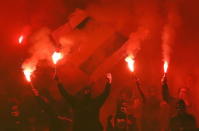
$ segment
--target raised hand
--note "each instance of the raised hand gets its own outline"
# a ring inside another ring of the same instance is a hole
[[[163,84],[167,84],[167,79],[166,75],[164,75],[161,81],[162,81]]]
[[[56,76],[55,74],[54,79],[56,82],[59,82],[59,78],[57,74]]]
[[[135,81],[137,86],[140,86],[140,81],[135,75]]]
[[[33,87],[31,88],[35,96],[39,96],[39,94],[38,90]]]
[[[106,76],[107,82],[111,84],[112,82],[112,77],[111,73],[107,73]]]

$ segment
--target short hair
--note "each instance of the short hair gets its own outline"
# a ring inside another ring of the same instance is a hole
[[[178,109],[186,109],[186,105],[184,101],[185,100],[179,99],[181,100],[178,100],[176,107]]]
[[[182,87],[178,88],[178,94],[181,90],[182,89],[186,89],[187,92],[188,90],[189,89],[185,87]]]

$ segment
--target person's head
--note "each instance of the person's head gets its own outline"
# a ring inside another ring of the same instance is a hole
[[[10,115],[13,117],[18,117],[20,114],[19,105],[17,103],[13,103],[10,108]]]
[[[16,105],[12,105],[11,108],[11,116],[14,117],[18,117],[20,115],[19,106],[15,104]]]
[[[20,114],[20,108],[19,110],[20,106],[20,102],[19,99],[18,99],[14,97],[15,98],[10,98],[8,99],[9,105],[9,111],[11,116],[14,117],[18,117]]]
[[[124,113],[126,113],[128,108],[128,101],[124,100],[120,100],[122,101],[118,101],[117,108],[117,112]]]
[[[121,112],[126,113],[126,111],[127,113],[128,103],[124,101],[124,102],[121,103],[120,110]]]
[[[126,89],[122,90],[121,90],[119,98],[120,101],[129,101],[130,100],[132,96],[132,92],[130,90]]]
[[[76,94],[78,98],[84,100],[86,98],[90,98],[91,96],[91,87],[89,86],[87,86],[82,89]]]
[[[178,113],[182,113],[186,111],[186,106],[185,102],[181,99],[177,102],[176,108]]]
[[[90,96],[91,94],[91,88],[88,86],[86,86],[83,90],[83,94],[86,96]]]
[[[184,88],[179,88],[178,93],[178,98],[180,99],[184,99],[187,95],[187,88],[182,87]]]
[[[137,98],[134,98],[133,103],[133,107],[136,108],[140,107],[142,102],[141,103],[141,99]]]

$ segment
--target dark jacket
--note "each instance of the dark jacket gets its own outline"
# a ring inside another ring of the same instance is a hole
[[[136,118],[131,115],[121,114],[116,115],[115,117],[111,116],[108,117],[107,126],[107,131],[138,131],[136,120]],[[125,121],[122,122],[118,122],[122,120],[123,120]]]
[[[82,100],[78,99],[75,97],[69,94],[65,91],[64,87],[60,82],[58,85],[59,90],[61,94],[71,105],[74,111],[74,116],[73,131],[102,131],[103,129],[99,120],[99,114],[101,106],[103,105],[107,97],[109,96],[111,84],[107,83],[103,92],[101,95],[95,98],[91,98]]]
[[[62,129],[61,121],[62,120],[58,119],[57,115],[53,110],[51,106],[47,103],[45,102],[41,96],[35,96],[36,99],[39,104],[44,111],[47,115],[49,120],[49,125],[50,131],[62,131],[65,129]]]
[[[196,121],[194,117],[193,115],[192,117],[192,115],[185,112],[181,114],[178,114],[172,118],[171,117],[170,124],[170,130],[173,131],[192,131],[196,130]]]

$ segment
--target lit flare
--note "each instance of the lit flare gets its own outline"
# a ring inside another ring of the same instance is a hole
[[[53,63],[56,64],[57,64],[57,62],[63,58],[63,57],[62,53],[58,52],[54,52],[52,56]]]
[[[164,63],[164,73],[167,73],[168,67],[168,62],[166,60]]]
[[[23,72],[27,81],[30,82],[31,82],[31,76],[33,72],[33,70],[29,68],[25,69],[24,68]]]
[[[132,72],[134,72],[134,64],[135,62],[132,56],[129,56],[125,58],[126,63],[127,62],[129,70]]]
[[[18,43],[21,44],[22,44],[23,40],[24,40],[24,36],[22,35],[21,35],[18,40]]]

